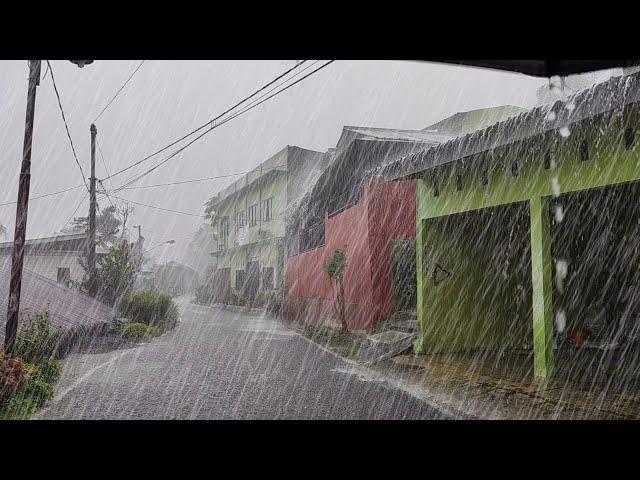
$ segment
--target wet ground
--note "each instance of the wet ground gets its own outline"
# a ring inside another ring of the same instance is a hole
[[[319,348],[274,319],[181,302],[182,316],[177,328],[146,344],[105,352],[71,354],[64,362],[63,374],[57,385],[55,397],[36,418],[55,419],[426,419],[445,418],[443,414],[414,396],[387,383],[384,378],[352,365]]]

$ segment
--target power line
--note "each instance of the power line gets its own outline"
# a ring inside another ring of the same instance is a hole
[[[55,82],[54,73],[49,61],[47,59],[47,64],[51,73],[52,82],[57,98],[59,107],[65,127],[66,131],[73,153],[76,162],[81,172],[82,178],[87,191],[89,191],[89,188],[86,182],[86,178],[81,165],[77,157],[75,149],[69,130],[62,105],[59,93]]]
[[[175,213],[191,216],[202,218],[205,216],[202,215],[186,212],[175,210],[165,208],[154,205],[151,205],[119,197],[112,195],[115,198],[124,201],[143,206],[160,210]]]
[[[129,82],[145,62],[147,60],[142,60],[141,62],[134,71],[124,83],[109,102],[107,104],[98,115],[92,123],[95,123],[102,115],[113,102],[124,88]]]
[[[84,185],[76,185],[78,186],[68,188],[66,189],[55,192],[45,194],[33,197],[29,197],[29,201],[35,200],[47,197],[53,196],[71,191],[82,187]],[[13,205],[17,203],[17,201],[11,201],[13,202],[8,202],[0,204],[0,206]]]
[[[228,109],[205,123],[162,148],[123,169],[116,172],[107,178],[110,178],[120,174],[140,164],[166,150],[199,131],[203,129],[250,99],[295,69],[299,67],[308,60],[303,60],[263,86]]]
[[[96,136],[96,143],[98,147],[99,152],[107,177],[109,174],[108,169],[98,140]],[[106,195],[109,202],[114,209],[116,209],[115,205],[114,204],[104,188],[104,186],[102,182],[102,180],[98,180],[98,181],[102,186],[105,191],[105,195]],[[113,185],[110,179],[111,187],[113,190]]]
[[[256,107],[290,88],[334,62],[336,60],[330,60],[301,78],[270,95],[258,102],[246,107],[233,115],[225,119],[221,122],[213,125],[207,130],[182,147],[177,150],[165,159],[136,177],[132,178],[119,187],[115,189],[116,192],[128,187],[153,171],[183,151],[198,140],[216,128],[251,110]]]
[[[90,192],[85,192],[87,193],[84,193],[80,201],[73,212],[70,217],[65,223],[63,227],[59,230],[62,232],[71,221],[74,217],[76,213],[86,198],[86,197],[89,193]]]
[[[139,186],[121,188],[117,191],[136,189],[139,189],[157,187],[178,185],[185,184],[193,183],[211,180],[231,177],[236,176],[240,176],[245,174],[248,172],[241,172],[239,173],[209,177],[206,177],[189,180],[158,184],[145,185]]]

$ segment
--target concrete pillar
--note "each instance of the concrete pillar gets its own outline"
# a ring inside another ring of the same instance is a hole
[[[530,222],[531,244],[533,320],[534,366],[534,376],[539,379],[550,379],[554,372],[554,358],[552,286],[551,239],[551,229],[548,199],[543,197],[530,198]]]

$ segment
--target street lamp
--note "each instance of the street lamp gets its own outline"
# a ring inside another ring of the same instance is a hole
[[[17,336],[24,254],[24,247],[26,232],[30,178],[31,156],[36,94],[36,89],[40,82],[41,60],[29,60],[29,73],[23,153],[18,189],[18,199],[16,209],[16,217],[14,235],[14,242],[12,254],[12,262],[7,309],[7,317],[5,335],[5,352],[12,355],[14,351],[15,341]],[[80,68],[94,60],[70,60]]]

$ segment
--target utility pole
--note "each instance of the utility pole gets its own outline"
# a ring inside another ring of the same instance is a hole
[[[95,124],[91,124],[90,128],[91,138],[91,166],[90,189],[89,231],[87,259],[89,278],[89,295],[95,298],[97,291],[96,266],[96,189],[95,166],[95,142],[97,131]]]
[[[24,247],[26,232],[30,183],[30,172],[36,93],[36,89],[39,84],[41,69],[41,60],[29,60],[29,77],[26,112],[25,129],[23,147],[23,155],[19,180],[18,196],[14,236],[14,244],[12,254],[12,262],[5,339],[5,351],[9,354],[13,354],[17,332],[21,290],[22,273],[24,256]]]

